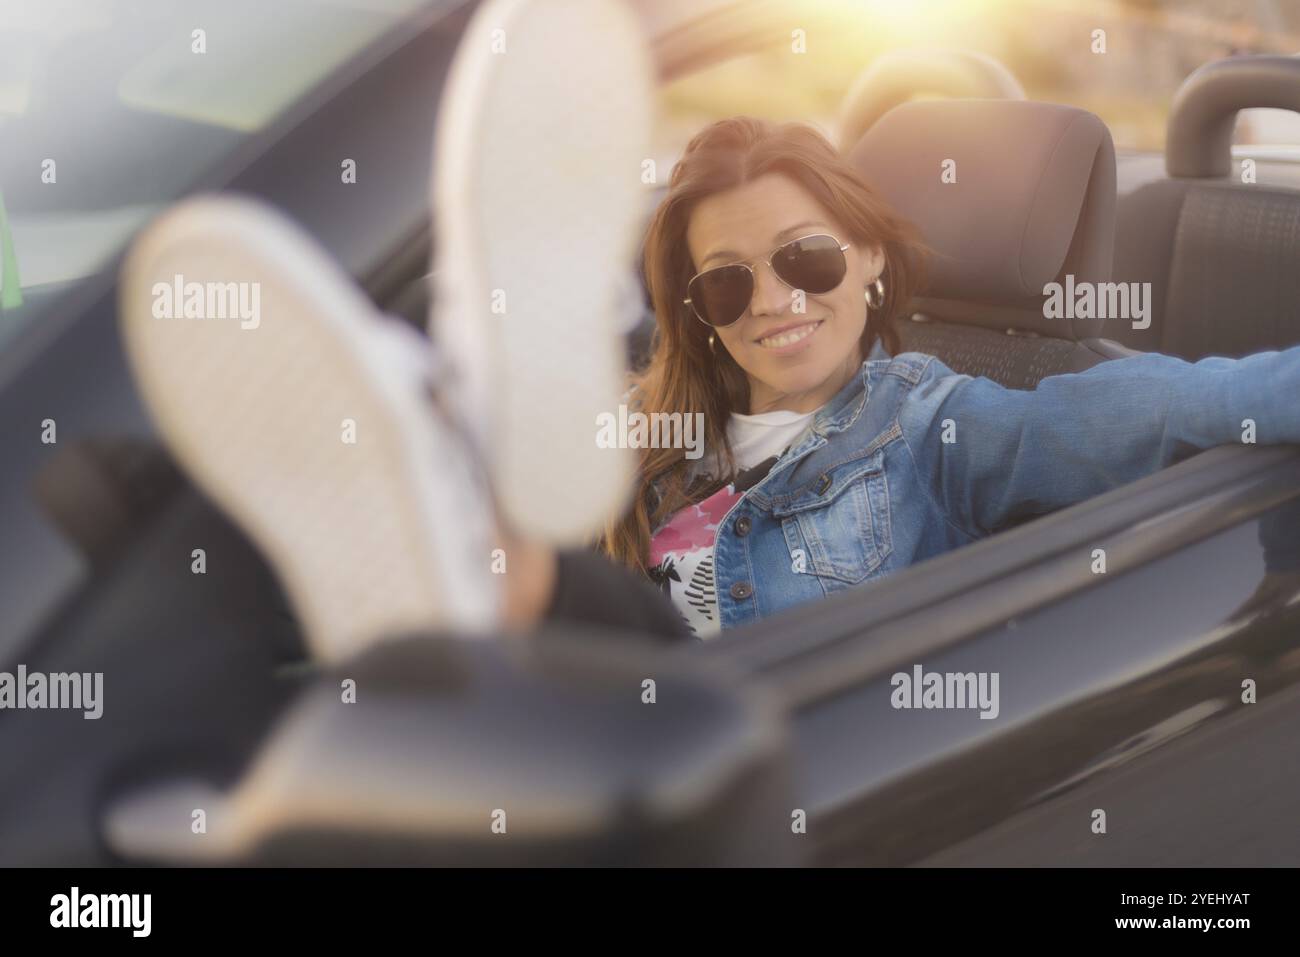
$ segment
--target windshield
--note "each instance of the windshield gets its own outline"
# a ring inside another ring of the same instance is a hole
[[[55,294],[97,271],[150,216],[185,193],[246,138],[262,129],[316,84],[413,11],[434,0],[82,0],[3,2],[0,13],[0,344]]]

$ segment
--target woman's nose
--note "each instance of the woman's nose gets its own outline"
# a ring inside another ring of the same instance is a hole
[[[790,305],[795,292],[778,278],[768,263],[760,262],[754,266],[754,292],[751,303],[751,314],[756,315],[778,315],[786,311]]]

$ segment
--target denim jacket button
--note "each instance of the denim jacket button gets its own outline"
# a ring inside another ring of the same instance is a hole
[[[748,582],[741,581],[733,584],[730,589],[730,594],[733,599],[740,600],[748,598],[752,593],[752,588]]]
[[[825,494],[832,484],[832,480],[829,474],[822,474],[818,480],[816,491],[818,495]]]
[[[748,516],[741,516],[735,523],[735,531],[738,536],[743,537],[749,534],[752,525],[751,520]]]

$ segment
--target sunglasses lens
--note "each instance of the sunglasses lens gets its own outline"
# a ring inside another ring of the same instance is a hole
[[[836,288],[843,281],[847,268],[845,258],[837,240],[827,234],[798,239],[779,248],[771,260],[773,270],[782,281],[793,287],[811,294],[823,294]]]
[[[728,265],[709,270],[698,275],[692,280],[688,288],[688,294],[699,316],[712,326],[726,326],[738,320],[749,306],[753,292],[752,273],[743,265]]]

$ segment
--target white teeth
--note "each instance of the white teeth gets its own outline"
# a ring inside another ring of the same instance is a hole
[[[759,340],[760,345],[767,348],[781,348],[799,341],[805,338],[813,332],[819,323],[812,323],[781,334],[764,338]]]

